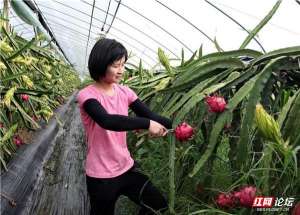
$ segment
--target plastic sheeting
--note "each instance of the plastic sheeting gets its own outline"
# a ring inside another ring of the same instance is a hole
[[[25,145],[18,149],[17,153],[8,165],[8,171],[2,172],[1,177],[1,193],[15,202],[15,207],[8,200],[1,195],[1,214],[20,214],[24,215],[41,214],[88,214],[89,210],[89,206],[85,182],[85,175],[83,166],[85,158],[85,146],[79,111],[76,107],[73,94],[66,104],[59,109],[57,113],[64,126],[60,127],[57,121],[53,117],[47,126],[43,125],[41,129],[36,133],[31,144]]]
[[[243,29],[204,0],[173,1],[169,0],[119,0],[74,0],[70,1],[58,0],[35,0],[36,4],[42,13],[62,48],[81,75],[87,73],[87,58],[93,45],[100,36],[107,33],[107,37],[116,39],[123,43],[132,53],[132,57],[128,61],[137,64],[141,58],[145,67],[149,68],[157,63],[157,48],[162,47],[171,58],[177,58],[181,56],[181,49],[183,48],[187,58],[203,44],[204,53],[216,52],[216,48],[212,40],[216,38],[220,46],[225,50],[237,50],[248,34]],[[284,0],[276,13],[269,23],[258,33],[257,39],[267,51],[300,44],[300,32],[299,28],[300,12],[300,4],[293,0]],[[270,11],[277,1],[273,0],[264,1],[258,0],[249,1],[231,0],[225,0],[221,1],[211,0],[213,4],[236,20],[248,30],[252,30]],[[29,39],[33,36],[32,28],[22,22],[19,18],[15,17],[12,10],[11,15],[11,21],[16,30]],[[256,42],[252,41],[247,48],[262,50]]]
[[[86,189],[86,185],[84,165],[86,154],[86,148],[84,130],[81,122],[79,110],[75,101],[76,92],[74,93],[65,105],[59,108],[56,112],[62,124],[60,125],[53,117],[47,125],[43,124],[41,129],[35,133],[32,144],[24,145],[18,149],[17,153],[8,165],[8,171],[2,172],[1,177],[1,193],[6,196],[1,196],[1,205],[0,214],[11,215],[88,215],[90,210],[89,201]],[[121,196],[116,204],[115,211],[115,215],[121,215],[136,214],[139,208],[125,196]]]

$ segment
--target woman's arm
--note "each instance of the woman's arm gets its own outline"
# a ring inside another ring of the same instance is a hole
[[[107,112],[101,104],[95,99],[89,99],[84,102],[83,107],[84,109],[91,118],[100,126],[105,129],[115,131],[124,131],[140,129],[148,129],[150,125],[150,120],[146,118],[140,117],[130,117],[122,115],[112,114],[107,113]]]
[[[129,107],[134,111],[137,116],[147,118],[157,122],[161,124],[167,128],[167,129],[171,129],[172,127],[172,121],[169,119],[165,117],[163,117],[151,111],[140,99],[136,99],[135,101],[131,103]]]

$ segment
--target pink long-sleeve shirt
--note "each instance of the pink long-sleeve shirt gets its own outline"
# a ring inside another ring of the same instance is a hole
[[[128,150],[125,131],[120,132],[107,130],[98,125],[84,110],[83,105],[86,100],[92,98],[96,99],[106,110],[110,114],[118,114],[128,116],[128,108],[130,104],[138,98],[134,91],[127,87],[117,84],[113,84],[114,91],[114,95],[112,96],[106,94],[91,84],[79,91],[77,98],[80,110],[81,118],[85,131],[87,146],[87,155],[85,167],[87,176],[98,178],[110,178],[118,176],[130,169],[133,166],[134,162]]]

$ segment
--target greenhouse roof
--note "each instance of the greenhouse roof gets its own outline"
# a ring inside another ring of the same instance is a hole
[[[249,31],[253,30],[273,8],[277,1],[273,0],[264,1],[258,0],[247,1],[233,0],[225,0],[221,1],[211,0],[207,1],[203,0],[199,1],[192,0],[186,1],[156,0],[125,0],[121,1],[113,0],[106,1],[94,0],[72,0],[68,1],[58,0],[32,0],[26,2],[31,2],[39,11],[68,60],[73,64],[82,77],[87,71],[87,62],[90,51],[96,40],[103,36],[121,41],[131,53],[130,63],[138,64],[141,58],[144,67],[150,68],[157,64],[157,51],[159,46],[167,53],[170,58],[181,58],[182,49],[184,50],[185,58],[189,57],[203,45],[203,53],[217,52],[215,39],[221,50],[231,50],[238,49],[247,36]],[[266,52],[281,48],[300,44],[300,31],[299,27],[300,13],[300,2],[296,0],[283,0],[272,18],[259,32],[255,39],[246,47],[264,52]],[[10,23],[18,33],[22,34],[25,38],[30,39],[34,36],[33,28],[18,17],[13,9],[9,11]],[[4,1],[1,0],[1,9]]]

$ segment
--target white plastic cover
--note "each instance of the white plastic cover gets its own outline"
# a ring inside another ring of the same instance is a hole
[[[204,54],[218,51],[213,42],[215,38],[222,49],[226,51],[238,49],[248,34],[245,30],[210,4],[211,3],[240,23],[246,29],[250,31],[265,17],[278,0],[254,0],[250,1],[232,0],[207,0],[188,0],[182,1],[160,0],[62,0],[34,0],[52,30],[57,40],[71,62],[82,77],[87,71],[87,62],[90,51],[94,43],[102,34],[109,38],[113,38],[124,44],[132,56],[128,61],[137,65],[141,58],[145,68],[150,68],[157,64],[157,50],[159,46],[167,53],[170,58],[180,58],[182,48],[186,59],[202,45]],[[259,33],[256,38],[266,52],[285,47],[300,45],[300,2],[296,0],[283,0],[279,8],[273,17]],[[11,23],[15,29],[29,39],[34,35],[31,27],[23,22],[10,11]],[[256,41],[252,41],[247,48],[263,51]],[[1,0],[1,8],[4,0]]]

